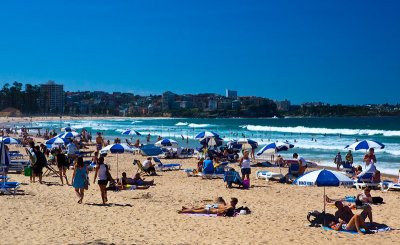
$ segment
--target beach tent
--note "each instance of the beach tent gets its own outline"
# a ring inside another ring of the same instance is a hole
[[[351,145],[347,145],[345,148],[346,149],[351,149],[356,151],[359,150],[367,150],[371,148],[384,149],[385,145],[379,142],[370,140],[364,140],[362,141],[356,142]]]
[[[269,154],[273,154],[277,152],[284,151],[290,150],[289,149],[294,147],[295,146],[289,143],[277,142],[278,143],[273,142],[275,143],[271,143],[263,147],[258,151],[257,155],[259,156],[263,154],[264,153]]]
[[[152,144],[147,144],[149,145],[144,145],[140,150],[141,155],[146,156],[157,156],[163,153],[164,152],[160,149],[162,148],[157,147]]]
[[[294,181],[293,185],[306,186],[313,186],[324,187],[324,197],[323,195],[324,203],[324,214],[325,212],[325,187],[334,186],[343,186],[350,187],[354,185],[354,181],[342,173],[340,172],[323,169],[319,170],[316,170],[308,172],[299,177]]]
[[[119,169],[118,162],[118,156],[119,154],[128,153],[133,153],[134,151],[135,150],[131,148],[125,144],[111,144],[113,145],[109,145],[100,150],[100,154],[108,153],[109,152],[113,154],[117,154],[117,179],[118,177],[118,173]]]

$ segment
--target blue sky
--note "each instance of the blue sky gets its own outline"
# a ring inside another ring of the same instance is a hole
[[[141,95],[158,94],[168,90],[178,93],[190,93],[213,92],[223,94],[227,87],[238,91],[240,95],[256,95],[278,100],[286,98],[295,103],[310,101],[321,101],[334,104],[393,103],[400,102],[400,1],[322,1],[318,0],[300,1],[164,1],[130,1],[9,1],[0,3],[0,84],[16,81],[36,84],[51,80],[64,84],[67,91],[85,90],[126,91]]]

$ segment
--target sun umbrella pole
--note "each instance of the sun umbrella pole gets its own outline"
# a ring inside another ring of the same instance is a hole
[[[118,154],[116,154],[117,156],[117,180],[118,178],[119,167],[118,160]]]
[[[325,212],[326,204],[326,200],[325,195],[326,197],[325,192],[325,185],[324,188],[324,214]]]

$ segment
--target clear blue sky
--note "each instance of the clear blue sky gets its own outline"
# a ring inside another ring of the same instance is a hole
[[[277,99],[287,98],[295,103],[310,101],[350,104],[400,102],[400,1],[323,1],[319,0],[301,1],[192,1],[152,0],[102,1],[19,1],[5,1],[0,4],[0,84],[16,81],[36,84],[51,80],[64,84],[67,91],[85,90],[126,91],[141,95],[158,94],[168,90],[178,93],[214,92],[223,94],[226,87],[238,91],[240,95],[254,95]]]

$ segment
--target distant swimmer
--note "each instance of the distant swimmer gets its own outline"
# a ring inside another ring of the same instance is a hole
[[[341,138],[341,134],[339,134],[339,138]]]
[[[358,142],[358,139],[356,138],[355,142]]]
[[[294,141],[295,142],[297,142],[295,138]]]

